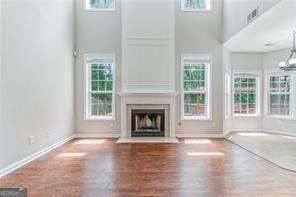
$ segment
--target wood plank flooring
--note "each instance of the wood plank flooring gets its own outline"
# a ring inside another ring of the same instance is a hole
[[[181,139],[182,144],[114,144],[115,140],[107,139],[90,139],[88,140],[74,140],[59,148],[32,162],[20,169],[0,179],[0,187],[13,187],[22,186],[28,188],[28,196],[138,196],[225,196],[296,196],[296,173],[282,169],[275,165],[258,157],[226,140],[210,139]]]

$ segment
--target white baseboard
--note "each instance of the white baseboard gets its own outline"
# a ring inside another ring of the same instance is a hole
[[[267,133],[276,134],[290,136],[296,137],[296,132],[295,134],[293,133],[284,132],[278,131],[268,130],[264,130],[261,132]]]
[[[232,129],[230,130],[229,130],[225,132],[224,131],[224,135],[223,133],[224,137],[228,135],[229,133],[234,132],[260,132],[274,134],[283,135],[296,137],[296,132],[295,134],[291,133],[278,131],[270,130],[266,130],[250,129]]]
[[[80,133],[76,133],[75,135],[74,133],[74,138],[80,139],[83,138],[119,138],[120,136],[120,134],[94,134]]]
[[[73,139],[73,138],[72,134],[71,136],[56,143],[37,152],[15,163],[1,170],[0,171],[0,178],[10,173],[19,168],[36,159],[53,150],[64,144]]]
[[[220,134],[208,134],[192,133],[178,133],[177,132],[176,137],[181,138],[222,138],[224,137],[222,133]]]

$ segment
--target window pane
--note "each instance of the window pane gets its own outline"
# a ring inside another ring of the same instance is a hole
[[[183,0],[184,8],[191,9],[205,9],[206,7],[206,0]]]
[[[91,73],[91,80],[99,80],[99,74],[98,70],[92,70]]]
[[[94,116],[112,116],[112,93],[92,93],[91,96],[91,115]]]
[[[90,9],[89,8],[93,9],[104,8],[113,8],[114,6],[114,0],[87,0],[88,2],[88,7],[86,8]]]
[[[86,64],[89,74],[88,82],[89,86],[88,100],[87,98],[88,104],[88,112],[87,116],[90,118],[98,116],[112,116],[113,96],[113,64],[109,63],[92,63]],[[105,55],[96,55],[86,56],[86,60],[94,62],[97,61],[104,61]],[[109,54],[108,58],[112,56]],[[91,58],[95,56],[93,60]],[[110,61],[110,59],[107,60]]]
[[[99,82],[95,81],[92,81],[91,84],[91,90],[94,91],[98,91],[99,87]]]
[[[197,104],[197,99],[198,101],[197,97],[197,94],[195,93],[185,93],[184,96],[184,100],[185,104]]]
[[[104,70],[100,69],[99,72],[99,80],[105,80],[106,78],[105,79],[105,74]]]
[[[106,82],[104,81],[99,81],[99,91],[105,91],[106,89]]]
[[[111,81],[107,81],[106,84],[106,90],[108,91],[112,91],[113,89],[113,82]]]
[[[194,63],[190,64],[184,64],[183,73],[183,77],[184,85],[183,83],[184,91],[184,116],[205,116],[206,114],[206,90],[207,92],[206,85],[207,85],[205,81],[206,79],[206,64],[197,64]]]
[[[257,113],[256,106],[256,91],[257,81],[256,77],[248,77],[234,76],[234,91],[233,89],[234,95],[234,101],[233,99],[234,105],[234,109],[233,109],[235,114],[255,114]]]

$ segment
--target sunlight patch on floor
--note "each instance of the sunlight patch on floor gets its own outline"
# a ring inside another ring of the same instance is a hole
[[[84,140],[80,140],[74,143],[74,144],[87,145],[104,144],[103,143],[107,140],[103,139],[99,139],[93,140],[86,139]]]
[[[185,139],[184,142],[186,144],[212,144],[211,140],[207,139]]]
[[[190,156],[224,156],[224,153],[220,152],[188,152],[187,155]]]
[[[57,156],[62,158],[73,157],[82,157],[86,155],[86,153],[79,153],[74,152],[70,153],[63,153]]]

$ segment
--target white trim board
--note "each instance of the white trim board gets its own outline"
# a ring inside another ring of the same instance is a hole
[[[118,138],[120,137],[120,133],[116,134],[112,134],[108,133],[110,134],[98,133],[77,133],[73,135],[75,139],[90,138]]]
[[[37,152],[32,154],[17,162],[16,162],[1,170],[0,171],[0,178],[16,170],[21,167],[38,158],[55,149],[74,139],[73,135],[71,135],[71,136],[62,140],[58,141],[58,142],[43,149]]]
[[[224,137],[222,133],[220,135],[219,133],[215,134],[209,134],[193,133],[178,133],[177,132],[176,137],[181,138],[222,138]]]

